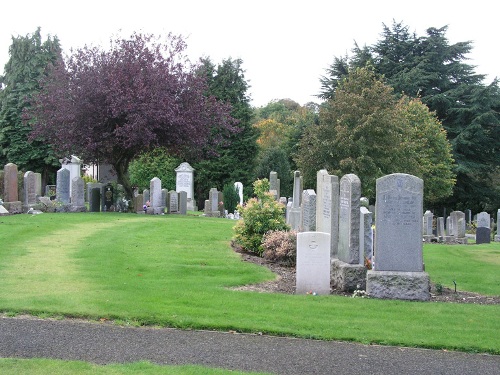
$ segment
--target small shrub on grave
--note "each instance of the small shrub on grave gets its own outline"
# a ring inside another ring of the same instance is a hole
[[[265,234],[262,241],[263,253],[263,258],[276,263],[291,267],[296,265],[297,231],[286,231],[278,230],[276,231],[271,231]]]
[[[244,207],[238,206],[238,210],[242,216],[242,220],[238,221],[235,227],[235,242],[241,246],[246,250],[258,254],[256,255],[262,256],[264,250],[262,246],[262,240],[264,235],[269,231],[282,230],[288,230],[291,228],[286,224],[284,214],[285,206],[274,199],[273,195],[269,191],[269,181],[265,179],[254,181],[254,193],[256,197],[250,199]]]

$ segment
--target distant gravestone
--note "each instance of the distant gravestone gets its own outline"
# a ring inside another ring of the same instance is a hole
[[[19,202],[18,189],[18,169],[17,164],[9,163],[4,166],[4,194],[3,199],[4,203],[9,202]]]
[[[35,177],[35,191],[36,197],[38,197],[42,196],[42,175],[39,173],[34,173]]]
[[[422,238],[423,226],[423,182],[420,178],[406,174],[397,173],[379,178],[376,182],[376,208],[375,269],[367,272],[367,291],[369,295],[379,298],[418,300],[426,300],[430,299],[429,288],[429,277],[423,270]]]
[[[184,215],[188,214],[187,213],[187,192],[183,191],[179,192],[178,193],[179,200],[178,207],[179,214]]]
[[[77,176],[72,179],[71,184],[71,203],[74,211],[85,211],[85,200],[84,181],[81,177]]]
[[[330,294],[330,236],[328,233],[316,232],[303,232],[297,234],[297,254],[296,277],[296,294],[312,293],[321,294]]]
[[[68,180],[69,180],[69,191],[68,195],[71,196],[71,182],[74,177],[80,177],[81,175],[81,170],[82,160],[76,156],[71,154],[71,158],[66,158],[60,159],[61,165],[61,169],[66,169],[70,172]]]
[[[338,255],[338,230],[339,195],[339,181],[337,176],[329,175],[326,170],[321,170],[317,172],[316,207],[316,231],[329,233],[331,237],[331,257],[335,259]]]
[[[112,184],[107,184],[104,188],[103,198],[104,202],[105,211],[109,212],[110,211],[111,211],[114,206],[114,189]]]
[[[141,194],[137,194],[133,199],[133,208],[134,212],[141,214],[144,213],[144,208],[143,195]]]
[[[476,244],[490,243],[491,241],[490,215],[486,212],[482,212],[477,215],[476,241]]]
[[[360,255],[359,252],[359,241],[360,211],[361,183],[358,177],[353,174],[347,174],[342,177],[340,181],[339,221],[339,234],[338,259],[343,262],[350,264],[359,264]]]
[[[295,171],[294,173],[293,196],[291,209],[287,213],[288,220],[287,223],[291,226],[291,230],[300,231],[301,225],[301,207],[300,209],[301,204],[302,186],[302,179],[299,171]]]
[[[439,241],[444,241],[446,235],[444,223],[444,217],[438,217],[437,222],[437,236]]]
[[[34,172],[30,171],[29,171],[24,174],[24,205],[27,207],[31,206],[35,204],[36,204],[36,177]]]
[[[311,189],[303,190],[302,201],[302,222],[301,231],[307,232],[316,231],[316,195],[315,191]]]
[[[433,214],[431,211],[427,210],[424,214],[423,219],[423,237],[426,242],[432,242],[430,241],[434,238],[433,231]]]
[[[164,204],[162,201],[162,194],[161,181],[158,177],[154,177],[154,178],[150,180],[150,208],[148,209],[148,213],[157,215],[163,213],[165,208]]]
[[[495,238],[494,237],[495,242],[500,242],[500,209],[498,210],[497,211],[497,221],[496,225],[497,225],[496,229],[497,229],[496,233]]]
[[[273,196],[276,201],[279,197],[280,196],[278,178],[277,172],[273,171],[270,172],[269,180],[270,186],[269,190],[270,192]]]
[[[176,213],[178,213],[179,209],[179,196],[177,192],[172,190],[168,192],[167,197],[167,213],[171,214]]]
[[[187,162],[183,162],[175,169],[176,175],[176,191],[178,192],[185,191],[187,194],[187,204],[188,210],[195,211],[194,188],[194,169]]]
[[[99,187],[92,187],[90,191],[90,193],[89,208],[90,212],[100,212],[101,206],[101,188]]]
[[[91,199],[91,193],[92,189],[97,188],[102,190],[103,186],[103,184],[98,182],[89,182],[86,184],[87,192],[87,196],[86,198],[89,203]],[[102,195],[102,192],[101,193]]]
[[[56,200],[60,202],[64,205],[70,204],[70,170],[62,168],[57,171],[56,186]]]

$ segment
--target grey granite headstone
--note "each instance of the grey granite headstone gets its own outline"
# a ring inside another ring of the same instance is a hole
[[[489,243],[491,242],[491,229],[487,227],[478,227],[476,230],[476,244],[480,244]]]
[[[312,293],[321,294],[330,294],[330,236],[328,233],[316,232],[303,232],[297,234],[297,254],[296,277],[296,294]]]
[[[79,210],[81,210],[85,207],[85,203],[84,180],[80,177],[77,176],[72,179],[71,184],[71,205]]]
[[[490,215],[486,212],[482,212],[477,214],[477,227],[483,227],[490,228]]]
[[[36,204],[36,177],[34,172],[30,171],[29,171],[24,174],[24,206],[28,206]]]
[[[360,256],[359,242],[360,214],[361,182],[358,177],[353,174],[347,174],[342,177],[340,181],[339,221],[339,234],[338,259],[343,262],[350,264],[359,264]]]
[[[300,205],[301,207],[302,191],[302,179],[299,171],[295,171],[294,173],[293,192],[292,207],[287,213],[288,220],[287,222],[290,226],[292,230],[300,231],[301,227],[301,210]]]
[[[279,188],[278,183],[277,172],[273,171],[270,172],[269,180],[270,186],[269,191],[271,192],[275,199],[276,201],[279,197]]]
[[[37,197],[43,196],[42,195],[42,177],[41,173],[34,173],[35,175],[35,193]]]
[[[148,213],[153,214],[163,214],[165,207],[162,201],[162,194],[161,181],[158,177],[154,177],[154,178],[150,180],[150,209],[148,209]]]
[[[187,213],[187,192],[183,191],[179,192],[178,193],[179,202],[178,206],[178,210],[181,215],[186,215]]]
[[[177,192],[172,190],[168,192],[167,197],[167,213],[171,214],[176,213],[178,213],[179,209],[179,196]]]
[[[360,248],[360,264],[364,264],[366,259],[372,262],[373,250],[373,231],[372,226],[373,214],[365,207],[360,207],[360,230],[359,234]]]
[[[70,204],[70,170],[62,168],[57,171],[56,188],[56,200],[64,204]]]
[[[440,241],[444,241],[444,239],[446,236],[445,228],[444,223],[444,217],[438,217],[437,222],[437,236],[439,240]]]
[[[427,210],[424,214],[423,219],[423,235],[426,236],[432,236],[433,234],[433,214],[431,211]]]
[[[307,232],[316,231],[316,195],[315,191],[311,189],[303,190],[302,201],[302,231]]]
[[[423,272],[422,237],[422,229],[423,181],[419,178],[411,175],[396,173],[376,179],[376,227],[375,266],[377,271],[396,271]]]
[[[335,259],[338,255],[338,251],[339,203],[339,180],[337,176],[329,175],[326,170],[321,170],[317,172],[317,187],[316,192],[317,196],[316,219],[316,231],[328,233],[331,235],[331,257]]]

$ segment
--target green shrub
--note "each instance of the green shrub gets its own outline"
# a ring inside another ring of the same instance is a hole
[[[175,190],[176,186],[176,174],[175,169],[180,164],[180,160],[168,154],[168,151],[164,148],[156,148],[152,150],[142,153],[130,163],[128,172],[132,186],[137,187],[141,193],[145,189],[149,189],[151,180],[155,177],[159,178],[162,183],[162,188],[169,190]]]
[[[235,210],[239,202],[239,195],[233,184],[226,184],[223,189],[224,205],[225,209],[230,213],[234,213]]]
[[[296,266],[296,253],[297,231],[286,231],[278,230],[267,232],[262,239],[263,255],[264,259],[287,266]]]
[[[285,206],[274,199],[271,193],[269,193],[269,181],[265,179],[255,181],[253,185],[256,198],[251,198],[244,207],[238,206],[238,210],[240,211],[242,218],[235,226],[235,242],[244,248],[245,250],[250,251],[262,256],[264,250],[262,246],[262,240],[264,235],[269,231],[284,230],[290,230],[289,226],[286,224],[284,214]]]

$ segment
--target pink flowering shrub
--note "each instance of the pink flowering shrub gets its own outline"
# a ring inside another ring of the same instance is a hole
[[[264,258],[273,262],[288,266],[295,266],[296,262],[296,243],[297,235],[296,231],[286,231],[279,230],[275,231],[270,231],[264,235],[262,242],[262,246],[264,250],[263,255]]]

